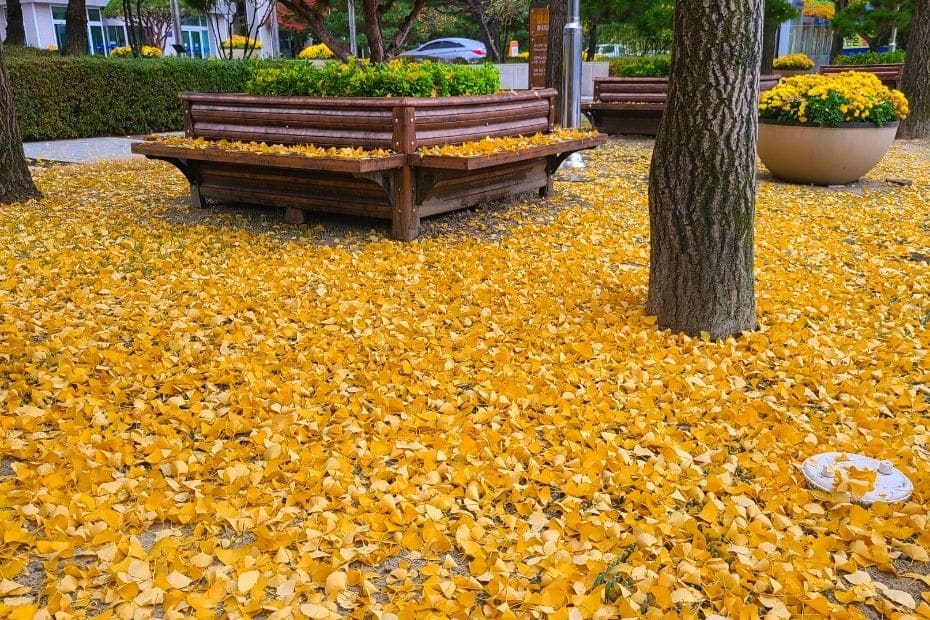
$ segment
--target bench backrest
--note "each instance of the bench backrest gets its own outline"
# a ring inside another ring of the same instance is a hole
[[[554,126],[554,89],[543,89],[479,97],[412,98],[338,98],[253,96],[241,94],[181,93],[185,114],[186,136],[284,144],[313,144],[319,146],[359,146],[367,148],[387,148],[402,153],[413,153],[418,147],[449,143],[450,135],[458,142],[481,138],[523,135],[551,131]]]
[[[654,77],[644,78],[600,77],[594,79],[594,100],[604,103],[622,102],[649,103],[663,103],[667,100],[668,78]],[[760,77],[760,91],[768,90],[777,84],[780,76],[767,74]]]

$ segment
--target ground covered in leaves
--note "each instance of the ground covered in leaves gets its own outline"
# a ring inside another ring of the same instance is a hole
[[[416,243],[390,242],[383,227],[334,222],[296,228],[230,207],[188,216],[183,178],[167,165],[142,161],[43,169],[37,175],[45,200],[0,209],[0,585],[0,614],[7,618],[95,617],[148,618],[507,617],[726,616],[930,614],[921,570],[928,558],[930,498],[930,150],[925,142],[899,145],[861,185],[827,189],[780,184],[762,174],[757,215],[758,331],[719,344],[660,332],[643,310],[647,279],[647,142],[612,141],[587,156],[588,168],[556,186],[554,199],[436,218]],[[797,465],[812,453],[849,450],[891,460],[914,480],[914,498],[903,505],[864,507],[806,489]],[[893,588],[872,577],[901,570]]]

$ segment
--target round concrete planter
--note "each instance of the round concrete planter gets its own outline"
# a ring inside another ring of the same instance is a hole
[[[775,177],[793,183],[824,185],[848,184],[855,181],[868,172],[880,161],[892,144],[898,127],[898,121],[879,127],[869,123],[845,123],[835,127],[825,127],[760,120],[759,125],[757,153],[762,162]]]
[[[781,77],[790,77],[805,74],[813,73],[814,67],[807,69],[774,69],[773,73],[778,75]]]

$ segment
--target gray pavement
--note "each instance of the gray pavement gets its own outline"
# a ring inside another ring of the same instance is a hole
[[[65,163],[82,163],[116,159],[123,159],[137,156],[132,154],[130,150],[131,143],[142,141],[144,136],[132,136],[128,137],[104,137],[34,142],[27,142],[23,145],[27,159],[38,161],[45,161]]]

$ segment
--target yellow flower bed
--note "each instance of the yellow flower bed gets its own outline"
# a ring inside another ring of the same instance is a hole
[[[179,136],[162,136],[152,141],[168,146],[195,149],[208,149],[212,148],[231,151],[267,154],[291,155],[314,158],[365,159],[392,156],[395,152],[385,149],[367,149],[352,147],[318,147],[312,144],[296,145],[269,144],[262,142],[249,142],[226,140],[207,140],[203,138],[190,138]]]
[[[231,38],[221,41],[221,47],[228,49],[243,49],[247,46],[251,49],[263,49],[263,42],[257,39],[252,39],[242,35],[233,35]]]
[[[802,70],[811,68],[815,65],[814,61],[805,54],[801,53],[797,53],[776,58],[773,62],[773,68],[778,69],[787,69],[791,70],[798,69]]]
[[[159,58],[163,56],[162,50],[156,47],[152,46],[143,45],[140,50],[140,55],[144,58]],[[132,48],[129,46],[121,46],[113,49],[110,53],[110,57],[132,57]]]
[[[551,133],[537,133],[531,136],[507,137],[491,137],[480,140],[451,145],[441,145],[419,148],[417,152],[422,155],[442,155],[447,156],[470,157],[491,155],[504,152],[513,152],[537,146],[556,144],[560,142],[599,135],[595,132],[576,129],[557,129]]]
[[[760,118],[783,121],[794,121],[825,126],[834,126],[843,122],[871,122],[879,126],[897,120],[905,119],[909,112],[907,99],[900,91],[887,88],[873,73],[854,71],[824,75],[820,74],[802,75],[782,79],[775,87],[761,94],[759,106]]]
[[[304,48],[299,54],[299,58],[306,59],[318,59],[320,60],[333,58],[333,53],[327,45],[323,43],[309,46]]]

